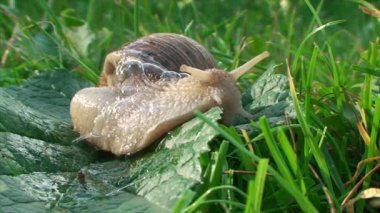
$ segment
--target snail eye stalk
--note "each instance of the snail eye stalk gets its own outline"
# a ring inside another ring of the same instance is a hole
[[[192,67],[186,65],[182,65],[180,68],[181,73],[182,72],[186,72],[190,74],[194,77],[198,79],[199,81],[204,82],[210,82],[210,81],[212,78],[212,74],[210,72],[206,72],[202,70]]]
[[[246,63],[241,66],[230,72],[230,74],[234,77],[235,81],[239,78],[244,74],[248,72],[251,68],[261,61],[269,56],[269,52],[265,51],[252,59]]]

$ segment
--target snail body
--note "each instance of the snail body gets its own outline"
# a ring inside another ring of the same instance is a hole
[[[267,51],[261,54],[241,67],[231,72],[226,72],[215,68],[215,63],[211,55],[204,48],[194,41],[184,36],[173,34],[154,34],[126,45],[120,50],[109,54],[106,59],[100,82],[101,87],[86,88],[79,91],[72,99],[70,111],[75,131],[79,132],[89,143],[103,150],[110,151],[117,155],[132,154],[141,150],[148,146],[172,129],[194,117],[194,110],[206,111],[215,106],[223,107],[223,122],[228,123],[236,113],[247,115],[241,106],[240,93],[235,83],[237,79],[259,61],[268,56]],[[148,44],[152,45],[152,41],[160,43],[159,51],[144,50],[143,46]],[[168,53],[175,53],[172,59],[158,59],[163,56],[170,57]],[[168,42],[167,37],[173,41]],[[176,49],[182,47],[181,51]]]

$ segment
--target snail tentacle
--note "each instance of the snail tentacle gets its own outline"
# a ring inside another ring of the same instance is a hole
[[[269,56],[269,52],[265,51],[264,52],[255,57],[246,63],[241,66],[230,72],[230,74],[234,77],[235,81],[239,78],[244,74],[248,72],[251,68],[261,61]]]
[[[199,81],[204,82],[209,82],[212,78],[212,74],[196,68],[185,65],[183,65],[180,67],[180,71],[182,72],[186,72],[190,74],[194,77],[198,79]]]

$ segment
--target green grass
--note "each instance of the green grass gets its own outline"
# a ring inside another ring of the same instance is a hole
[[[294,0],[274,1],[270,0],[254,1],[245,0],[233,1],[193,1],[189,0],[147,1],[46,1],[42,0],[34,1],[0,0],[0,86],[18,85],[37,72],[47,72],[56,67],[64,67],[80,73],[91,82],[96,82],[106,54],[127,42],[141,36],[156,32],[172,32],[184,34],[195,39],[209,49],[222,69],[231,70],[264,50],[271,52],[270,60],[259,65],[256,73],[245,76],[240,83],[242,89],[248,88],[260,75],[269,63],[282,64],[275,70],[288,76],[293,101],[297,117],[287,125],[270,128],[265,117],[251,123],[260,128],[259,133],[251,135],[243,134],[238,130],[211,122],[201,115],[197,114],[222,134],[212,145],[214,151],[201,157],[204,172],[202,185],[197,188],[196,199],[190,199],[194,195],[185,192],[173,211],[177,212],[186,211],[190,212],[211,210],[256,212],[301,211],[314,212],[341,211],[346,207],[340,205],[349,194],[353,198],[361,191],[370,187],[379,187],[380,175],[369,172],[379,164],[379,160],[373,160],[361,167],[359,178],[345,185],[353,176],[360,161],[379,156],[380,85],[380,19],[365,14],[358,8],[359,4],[380,7],[379,1],[322,1]],[[376,211],[366,201],[358,200],[354,207],[357,212]],[[357,193],[350,194],[352,189],[358,189]],[[360,181],[367,174],[367,179]]]

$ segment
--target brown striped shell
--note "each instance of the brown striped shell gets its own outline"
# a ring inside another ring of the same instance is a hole
[[[111,86],[115,84],[115,71],[117,66],[121,67],[120,63],[126,64],[127,62],[136,60],[147,65],[155,65],[164,70],[173,71],[178,72],[181,65],[185,64],[189,66],[204,70],[217,67],[215,61],[212,55],[202,46],[194,40],[182,35],[170,33],[156,33],[136,40],[127,44],[120,49],[107,55],[103,70],[99,82],[99,86]]]
[[[100,84],[108,87],[93,87],[80,90],[73,98],[71,102],[70,111],[75,131],[76,131],[91,144],[105,151],[110,151],[116,155],[131,154],[140,151],[154,142],[170,130],[194,117],[194,110],[206,111],[215,106],[223,107],[223,121],[228,123],[235,114],[239,113],[249,117],[250,115],[243,110],[240,99],[240,93],[236,85],[236,80],[254,65],[269,55],[266,51],[234,71],[226,72],[215,68],[215,63],[211,55],[201,45],[186,37],[174,34],[154,34],[135,41],[116,51],[109,54],[106,59]]]

